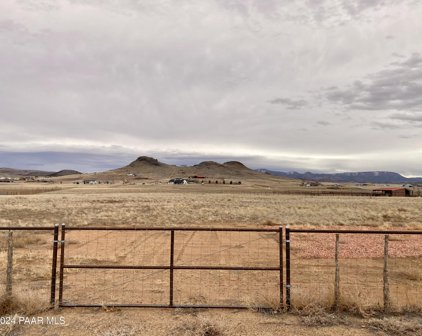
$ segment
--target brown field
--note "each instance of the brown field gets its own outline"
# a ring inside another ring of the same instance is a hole
[[[109,308],[42,310],[48,303],[51,250],[51,236],[44,233],[14,232],[14,292],[20,300],[18,310],[22,315],[65,316],[66,326],[0,326],[0,334],[55,335],[221,335],[339,335],[422,335],[421,316],[416,313],[421,309],[422,291],[421,239],[400,236],[390,237],[391,293],[400,315],[384,317],[378,313],[382,300],[382,236],[365,238],[357,243],[352,235],[341,236],[341,263],[342,305],[354,314],[339,315],[317,308],[316,302],[327,308],[332,304],[334,288],[334,236],[292,236],[292,281],[297,286],[292,289],[293,304],[302,309],[292,314],[274,314],[254,311],[256,306],[278,307],[278,274],[251,270],[246,274],[236,271],[175,271],[175,297],[180,303],[243,304],[250,306],[251,310],[207,310],[125,309]],[[74,186],[69,184],[40,186],[22,184],[0,188],[0,226],[51,226],[55,223],[64,223],[69,227],[87,226],[224,227],[276,228],[281,224],[297,228],[422,229],[422,198],[380,198],[349,196],[286,195],[270,187],[247,184],[240,186],[191,185],[187,186],[157,185]],[[153,303],[168,303],[168,271],[126,271],[70,269],[66,271],[64,302],[137,303],[139,299]],[[278,266],[277,234],[256,235],[249,233],[186,233],[176,233],[175,246],[176,262],[185,265],[203,264],[215,265]],[[66,263],[79,264],[163,264],[167,259],[169,248],[168,232],[130,234],[126,232],[111,233],[68,231]],[[4,231],[0,240],[0,268],[4,274],[7,253]]]

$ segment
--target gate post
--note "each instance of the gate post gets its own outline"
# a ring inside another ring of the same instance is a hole
[[[13,295],[12,294],[13,274],[13,231],[9,229],[8,233],[7,244],[7,260],[6,281],[6,294],[9,296]]]
[[[290,311],[291,307],[291,292],[290,265],[290,230],[289,226],[286,226],[286,306],[288,311]]]
[[[340,235],[337,233],[335,237],[335,273],[334,294],[334,307],[337,311],[339,309],[340,301],[340,274],[339,257],[339,253]]]
[[[172,307],[173,307],[173,292],[174,266],[174,230],[171,230],[170,243],[170,276],[169,287],[170,285],[169,292],[169,306]]]
[[[387,233],[384,238],[384,259],[383,280],[383,291],[384,307],[384,311],[385,313],[389,313],[391,308],[391,303],[389,285],[389,281],[388,260],[389,240],[389,236]]]
[[[59,306],[61,306],[63,302],[63,291],[64,267],[64,263],[65,243],[65,224],[62,224],[61,237],[61,245],[60,264],[60,270],[59,289]]]
[[[58,246],[58,241],[59,225],[55,223],[54,227],[53,242],[53,248],[52,265],[51,286],[50,303],[53,308],[55,305],[56,285],[57,262]]]
[[[283,226],[280,226],[279,229],[279,269],[280,267],[279,276],[279,289],[280,293],[279,304],[279,309],[281,310],[284,306],[283,289],[284,291],[283,276],[283,231]]]

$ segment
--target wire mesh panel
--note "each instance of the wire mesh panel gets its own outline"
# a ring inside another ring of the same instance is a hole
[[[323,236],[324,235],[304,233],[305,234],[292,234],[290,238],[290,258],[291,262],[290,271],[291,282],[292,284],[291,293],[292,305],[297,307],[313,303],[332,304],[334,289],[334,285],[335,265],[334,261],[335,237],[331,235]]]
[[[168,305],[169,295],[169,270],[163,270],[122,269],[67,269],[66,273],[64,293],[64,304],[89,305],[111,306],[112,305]]]
[[[73,228],[67,229],[63,227],[62,232],[65,243],[62,248],[60,299],[60,306],[149,306],[172,307],[188,306],[251,307],[279,307],[280,303],[282,275],[280,263],[280,230],[249,229],[177,228],[144,228],[140,229],[126,228]]]
[[[80,265],[134,265],[155,266],[168,265],[170,256],[170,232],[168,231],[104,230],[73,230],[66,229],[65,244],[65,264]]]
[[[47,305],[49,304],[51,299],[52,271],[53,228],[44,230],[37,230],[29,228],[21,228],[18,230],[10,230],[0,229],[0,295],[4,295],[9,287],[8,293],[13,295],[19,299],[36,302]],[[8,280],[8,258],[9,260],[9,272],[10,276]]]
[[[292,230],[290,241],[290,265],[289,270],[291,286],[291,305],[298,307],[310,304],[317,304],[325,306],[338,306],[357,307],[361,309],[386,308],[386,305],[397,310],[412,307],[421,307],[422,296],[422,235],[398,234],[380,231],[368,233],[364,231],[350,233],[338,231],[328,232],[320,232],[301,230]]]
[[[275,232],[237,232],[225,231],[221,232],[211,231],[181,231],[176,233],[175,238],[175,265],[183,265],[196,266],[200,265],[217,266],[262,267],[279,267],[278,234]]]
[[[272,271],[230,270],[175,270],[175,301],[177,305],[200,306],[239,307],[247,307],[272,308],[277,309],[280,307],[279,294],[279,276],[278,272]]]
[[[168,268],[170,256],[170,231],[98,230],[76,230],[66,230],[64,261],[64,283],[62,300],[64,304],[79,304],[83,305],[92,304],[102,305],[125,304],[129,305],[133,304],[160,305],[168,304],[169,290],[169,271],[164,268]]]
[[[416,308],[422,308],[422,235],[389,235],[389,257],[388,261],[389,267],[389,286],[392,308],[402,308],[409,309]]]
[[[278,306],[280,298],[279,289],[280,280],[279,267],[280,262],[279,247],[279,237],[278,232],[247,232],[183,231],[176,232],[175,239],[175,292],[175,303],[184,305],[205,304],[221,306],[248,306],[271,307]],[[191,267],[191,269],[177,269],[180,267]],[[206,269],[197,269],[202,267]]]
[[[383,307],[383,274],[384,256],[384,236],[376,234],[372,235],[356,234],[341,234],[339,237],[339,260],[338,265],[340,277],[339,282],[339,291],[340,295],[339,300],[339,305],[356,306],[366,309],[372,307]]]

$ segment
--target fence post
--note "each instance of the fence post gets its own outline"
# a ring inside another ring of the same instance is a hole
[[[173,291],[174,265],[174,230],[171,230],[170,245],[170,279],[169,284],[170,288],[169,289],[169,306],[172,307],[173,307]]]
[[[288,311],[290,311],[291,307],[291,292],[290,265],[290,231],[289,226],[286,226],[286,277],[286,306]]]
[[[53,242],[53,246],[52,267],[51,286],[50,303],[53,308],[55,305],[56,285],[57,264],[58,245],[58,241],[59,225],[55,223],[54,227]]]
[[[390,311],[391,305],[390,297],[389,284],[388,262],[388,250],[389,240],[389,236],[387,233],[384,238],[384,265],[383,280],[384,308],[384,312],[388,313]]]
[[[283,228],[281,225],[279,228],[279,266],[280,270],[279,275],[279,281],[280,279],[279,288],[280,293],[279,310],[280,308],[281,310],[284,305],[283,292],[283,286],[284,288],[283,281]]]
[[[339,257],[339,239],[340,235],[336,233],[335,252],[335,278],[334,299],[334,308],[337,309],[339,308],[340,296],[340,278]]]
[[[65,224],[62,224],[61,235],[61,243],[60,247],[61,247],[60,261],[59,290],[59,306],[61,306],[63,302],[63,291],[64,267],[64,263],[65,243]]]
[[[11,231],[8,231],[8,237],[7,244],[8,248],[7,261],[6,284],[6,294],[11,297],[12,293],[13,273],[13,231],[9,230]]]

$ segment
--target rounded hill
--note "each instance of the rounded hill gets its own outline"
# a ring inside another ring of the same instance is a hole
[[[146,156],[140,156],[134,161],[129,164],[130,167],[138,166],[139,165],[158,166],[164,166],[165,164],[161,162],[154,158]]]

